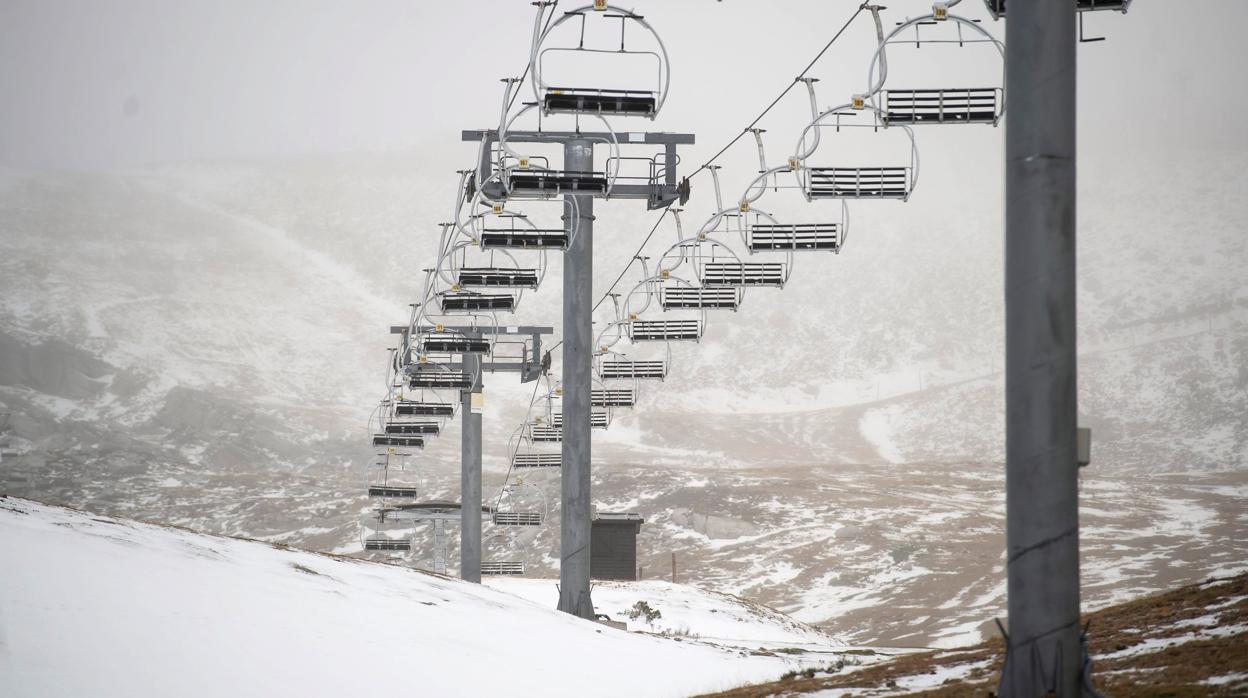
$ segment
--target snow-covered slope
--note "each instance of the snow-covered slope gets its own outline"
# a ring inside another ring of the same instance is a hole
[[[0,498],[0,684],[6,697],[175,695],[179,696],[370,695],[397,692],[433,696],[682,696],[774,677],[816,659],[717,647],[691,636],[669,638],[627,632],[573,618],[512,594],[408,569],[94,515],[14,498]],[[791,636],[800,625],[771,626],[783,616],[756,617],[751,628],[771,640]],[[726,605],[722,598],[708,596],[690,604],[710,614]],[[694,629],[703,621],[695,614],[680,617]],[[687,604],[698,593],[687,590],[682,597]]]

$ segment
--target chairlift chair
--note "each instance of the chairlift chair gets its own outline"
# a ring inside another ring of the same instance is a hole
[[[700,273],[702,285],[707,288],[720,287],[741,287],[748,286],[783,287],[787,279],[787,265],[783,262],[726,262],[715,261],[703,263]],[[759,248],[760,249],[784,249],[773,247]],[[786,249],[798,249],[795,247]]]
[[[562,459],[561,453],[557,452],[550,453],[544,452],[518,452],[513,456],[512,463],[513,467],[518,468],[557,468],[561,467]]]
[[[425,334],[416,347],[423,353],[471,354],[490,354],[490,341],[483,338],[471,338],[459,333],[447,332]]]
[[[385,425],[385,434],[414,435],[430,435],[437,436],[440,432],[440,424],[436,422],[415,421],[411,422],[407,421],[401,421],[397,422],[390,422]]]
[[[545,442],[550,443],[562,441],[562,429],[552,425],[536,423],[531,423],[528,428],[529,432],[529,439],[534,442]]]
[[[567,170],[562,171],[530,169],[532,170],[511,170],[506,178],[507,189],[509,198],[535,198],[546,199],[569,194],[584,194],[605,195],[608,188],[608,175],[602,172]]]
[[[372,441],[373,447],[383,447],[424,448],[424,441],[423,437],[386,434],[375,434]]]
[[[394,411],[395,416],[426,416],[449,417],[454,415],[454,406],[449,403],[410,401],[399,400],[395,402]]]
[[[439,389],[470,389],[473,384],[473,377],[466,372],[423,368],[417,367],[409,372],[409,387],[414,389],[418,388]]]
[[[533,89],[544,114],[581,114],[655,117],[665,101],[670,81],[670,63],[664,43],[643,16],[595,0],[593,4],[584,6],[565,13],[539,33],[544,10],[540,3],[534,33],[530,66]],[[653,58],[655,62],[654,83],[646,77],[647,89],[619,89],[612,87],[556,87],[547,83],[546,58],[562,54],[569,55],[577,59],[589,54],[607,58],[624,68],[633,57]],[[586,46],[586,24],[594,14],[608,20],[620,19],[619,45],[607,47]],[[579,39],[575,46],[548,46],[564,23],[578,19],[581,23]],[[626,28],[631,22],[651,35],[658,50],[646,50],[628,47]]]
[[[521,576],[525,574],[525,563],[522,561],[483,561],[481,563],[481,574],[484,576]]]
[[[812,251],[823,250],[837,252],[840,248],[840,223],[803,223],[791,224],[769,223],[753,223],[748,228],[748,245],[751,252],[766,251]]]
[[[543,515],[539,512],[506,512],[496,511],[493,515],[493,524],[501,526],[539,526],[543,524]]]
[[[466,291],[452,292],[439,293],[439,302],[443,313],[495,311],[513,312],[515,308],[515,297],[510,294],[487,294],[476,292]]]
[[[633,389],[602,389],[591,389],[591,406],[596,407],[614,408],[621,407],[632,408],[635,404],[636,394]]]
[[[501,490],[492,516],[493,524],[500,526],[541,526],[544,522],[548,506],[545,496],[540,486],[525,482],[524,476],[517,475],[514,482],[508,481]]]
[[[370,485],[368,489],[368,494],[370,497],[383,498],[414,498],[418,496],[417,487],[386,485]]]
[[[1004,45],[981,27],[976,20],[970,20],[951,14],[930,14],[901,23],[885,37],[874,54],[868,76],[868,84],[879,86],[878,94],[883,96],[882,104],[877,101],[875,91],[869,95],[870,106],[875,110],[884,126],[940,124],[987,124],[996,126],[1004,114],[1005,96],[1003,87],[971,87],[905,89],[883,88],[883,80],[877,85],[875,78],[882,54],[891,43],[921,45],[926,41],[918,35],[921,26],[951,24],[958,30],[958,39],[946,41],[963,46],[969,43],[993,43],[1004,63]],[[915,39],[894,42],[894,38],[907,29],[915,29]],[[982,39],[963,39],[962,28],[970,28]]]
[[[907,124],[896,122],[909,140],[908,158],[902,162],[886,160],[883,164],[851,165],[843,161],[824,166],[805,165],[805,160],[812,156],[825,141],[836,142],[821,131],[829,128],[836,134],[867,130],[880,135],[888,135],[886,112],[877,108],[858,95],[849,103],[818,114],[803,131],[803,141],[809,134],[814,140],[804,155],[795,155],[790,161],[790,167],[796,169],[803,194],[808,200],[825,199],[886,199],[907,200],[913,191],[918,171],[918,148],[912,129]],[[861,115],[869,116],[871,123],[856,123],[851,120]]]
[[[682,309],[724,309],[737,310],[741,300],[741,291],[736,287],[700,287],[676,284],[668,284],[661,287],[660,292],[660,302],[663,310]]]
[[[632,320],[627,323],[627,333],[631,341],[635,342],[648,341],[700,341],[703,331],[703,324],[701,320],[695,319],[683,319],[679,320]]]
[[[458,268],[457,282],[461,287],[524,288],[537,289],[539,277],[537,269],[532,269],[485,267]]]
[[[365,542],[365,549],[376,551],[410,551],[412,548],[410,539],[369,538]]]
[[[597,369],[599,378],[603,380],[620,379],[665,379],[667,371],[667,362],[663,360],[643,360],[605,359],[598,361]]]

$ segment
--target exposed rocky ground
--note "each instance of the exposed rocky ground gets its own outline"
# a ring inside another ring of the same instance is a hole
[[[1088,648],[1093,660],[1094,686],[1106,695],[1128,698],[1162,696],[1241,696],[1248,692],[1248,575],[1208,580],[1113,606],[1088,614]],[[712,694],[717,698],[777,698],[802,695],[843,696],[994,696],[1004,657],[1004,644],[998,637],[977,646],[958,650],[913,654],[856,670],[852,666],[795,674],[781,681]]]

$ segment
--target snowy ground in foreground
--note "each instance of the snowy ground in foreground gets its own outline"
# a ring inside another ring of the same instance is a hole
[[[828,655],[757,654],[688,637],[679,639],[625,632],[573,618],[510,593],[393,566],[277,548],[264,544],[103,517],[14,498],[0,498],[0,681],[6,696],[135,696],[359,695],[418,687],[418,695],[680,696],[775,678],[789,669],[828,659]],[[697,609],[725,608],[726,597],[672,587],[666,607],[672,618],[695,633],[743,635],[726,631],[722,620],[702,620]],[[794,622],[771,628],[775,619],[762,614],[746,624],[727,624],[759,635],[758,645],[795,640],[834,642]],[[612,611],[632,595],[604,584],[598,591],[600,604]],[[542,594],[539,584],[505,579],[498,585],[523,595],[526,585]]]

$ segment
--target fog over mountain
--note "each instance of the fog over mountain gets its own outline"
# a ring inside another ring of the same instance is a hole
[[[202,121],[203,142],[173,146],[201,120],[168,112],[180,81],[163,73],[148,97],[138,85],[155,74],[150,36],[118,54],[118,78],[138,101],[101,121],[104,134],[134,148],[65,150],[21,108],[7,115],[0,187],[0,414],[9,414],[8,452],[0,463],[0,490],[19,497],[362,556],[360,520],[368,511],[369,416],[384,393],[389,326],[405,322],[458,191],[455,169],[470,165],[476,148],[458,142],[458,129],[493,127],[502,59],[486,64],[483,46],[508,41],[510,66],[523,65],[527,12],[496,2],[511,23],[472,39],[455,80],[426,68],[437,56],[409,55],[396,28],[350,64],[362,75],[373,60],[391,77],[399,58],[425,67],[419,97],[398,96],[382,77],[333,74],[350,96],[422,121],[401,129],[393,112],[378,118],[375,139],[354,135],[358,103],[323,121],[291,119],[316,137],[279,136],[273,123],[218,130],[221,119]],[[851,202],[849,236],[842,253],[800,253],[785,289],[750,289],[739,312],[713,312],[703,341],[674,347],[672,376],[643,388],[637,407],[594,435],[594,499],[599,509],[642,513],[641,562],[647,576],[668,576],[674,552],[681,580],[759,600],[857,642],[952,645],[977,638],[1003,609],[1003,338],[1001,129],[919,129],[923,176],[910,202]],[[1126,16],[1099,22],[1111,41],[1082,49],[1079,210],[1079,421],[1094,430],[1093,462],[1082,474],[1085,600],[1094,606],[1243,566],[1248,552],[1248,237],[1248,146],[1241,127],[1222,128],[1237,95],[1200,126],[1177,127],[1157,91],[1216,80],[1175,55],[1154,83],[1127,84],[1157,61],[1149,45],[1172,46],[1191,23],[1143,3]],[[645,7],[687,66],[708,46],[745,77],[682,72],[672,113],[650,128],[699,134],[682,167],[690,171],[736,133],[799,68],[808,50],[778,57],[737,37],[749,59],[676,28],[693,16],[719,22],[717,3],[683,3],[662,23],[666,2]],[[606,292],[658,216],[634,201],[597,205],[595,292]],[[533,387],[502,373],[487,378],[484,426],[487,498],[503,480],[509,436],[524,417]],[[526,560],[533,574],[557,572],[557,525],[517,534],[491,530],[487,557]],[[454,426],[421,453],[413,477],[432,495],[458,496],[458,430]],[[819,94],[827,107],[860,81],[866,25],[828,58]],[[515,322],[559,326],[561,262],[553,257],[546,284],[524,298]],[[768,158],[779,163],[796,139],[805,106],[799,97],[765,121]],[[110,16],[82,53],[39,65],[87,81],[86,59],[116,49],[120,17]],[[780,189],[761,201],[783,221],[839,218],[839,208]],[[726,199],[734,200],[758,168],[748,140],[729,152],[721,172]],[[709,177],[703,172],[681,217],[688,233],[716,206]],[[47,26],[67,5],[9,7],[9,25]],[[275,79],[293,70],[277,46],[253,54],[259,74]],[[823,24],[798,26],[785,43],[819,46],[832,22],[807,2]],[[268,104],[278,97],[242,75],[237,99]],[[540,473],[549,520],[557,521],[558,474]],[[334,37],[361,41],[379,11],[372,8]],[[669,215],[645,253],[657,256],[677,238]],[[288,90],[310,108],[332,99],[301,82]],[[86,141],[89,123],[59,115],[68,141]],[[432,540],[425,531],[408,562],[428,567]],[[274,5],[264,27],[311,14]],[[200,65],[195,43],[170,57],[171,65]],[[724,2],[723,23],[750,16],[745,3]],[[1149,112],[1123,127],[1108,104]],[[31,92],[29,80],[0,69],[9,90]],[[457,7],[421,35],[464,21]],[[774,11],[758,18],[763,28],[794,26]],[[409,28],[431,18],[409,9],[395,23]],[[533,206],[533,214],[557,221],[558,207]],[[185,93],[206,101],[217,87],[201,85]],[[31,43],[22,40],[7,50],[30,59]],[[449,108],[437,96],[471,93]],[[635,267],[620,282],[625,290],[640,278]],[[216,15],[194,2],[190,16]],[[137,132],[117,137],[114,120]]]

